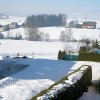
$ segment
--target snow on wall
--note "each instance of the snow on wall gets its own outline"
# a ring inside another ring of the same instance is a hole
[[[57,97],[60,92],[61,94],[61,91],[63,91],[67,88],[71,86],[75,86],[73,85],[78,82],[78,79],[79,81],[82,77],[84,73],[84,71],[85,71],[90,67],[88,66],[84,66],[80,68],[78,72],[72,73],[72,74],[68,76],[68,80],[63,81],[65,82],[59,83],[58,85],[52,86],[54,87],[45,94],[43,96],[37,97],[37,100],[51,100],[49,99],[53,98]]]

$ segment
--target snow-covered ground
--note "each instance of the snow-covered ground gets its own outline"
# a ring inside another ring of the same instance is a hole
[[[0,23],[1,25],[5,25],[9,24],[13,22],[18,22],[19,26],[20,25],[25,22],[26,17],[14,16],[9,16],[9,18],[7,19],[0,19]]]
[[[92,40],[96,40],[96,39],[100,40],[100,29],[82,29],[72,28],[73,34],[73,39],[79,40],[83,39],[87,39],[88,38]],[[59,40],[61,32],[66,30],[66,28],[64,27],[42,27],[44,28],[39,28],[39,31],[44,33],[46,33],[44,34],[49,33],[51,41],[52,40]],[[25,39],[27,37],[25,31],[25,29],[23,28],[20,28],[16,29],[11,29],[10,32],[6,31],[4,32],[2,32],[6,38],[8,33],[10,34],[11,37],[15,37],[17,35],[23,35],[21,36]]]
[[[63,50],[65,46],[66,45],[62,42],[35,42],[23,40],[22,41],[18,40],[0,40],[0,54],[1,56],[5,56],[9,55],[11,56],[15,56],[19,53],[21,56],[26,55],[26,56],[30,56],[30,58],[24,59],[18,59],[4,58],[0,57],[0,60],[3,60],[2,59],[8,62],[15,62],[21,64],[25,64],[29,65],[28,67],[12,76],[0,80],[0,100],[28,100],[33,96],[43,90],[47,88],[51,85],[56,81],[59,80],[69,72],[74,70],[84,64],[87,65],[91,65],[93,73],[92,80],[94,82],[100,79],[100,74],[99,76],[100,70],[100,63],[98,62],[91,62],[77,61],[79,62],[71,61],[64,61],[56,60],[57,58],[57,54],[59,50]],[[78,40],[84,38],[96,39],[100,40],[100,30],[98,29],[74,29],[73,27],[73,38]],[[43,28],[39,28],[40,31],[45,33],[49,33],[50,35],[50,39],[59,39],[60,32],[65,30],[65,27],[45,27]],[[100,95],[96,93],[90,89],[90,91],[88,92],[83,94],[83,96],[78,100],[100,100]],[[20,18],[15,18],[5,19],[1,21],[0,22],[5,25],[6,24],[11,23],[13,20],[14,22],[16,21],[20,23],[24,22],[25,18],[19,17]],[[24,29],[20,28],[18,29],[10,30],[11,35],[22,34],[23,37],[25,37],[25,34]],[[71,49],[77,53],[77,52],[79,48],[80,44],[76,43],[72,43],[69,47]],[[7,33],[8,32],[4,32],[3,33],[6,37]]]
[[[78,40],[83,39],[90,38],[88,39],[96,40],[96,39],[100,40],[100,29],[82,29],[72,28],[73,36],[73,38]],[[62,31],[65,31],[67,29],[64,27],[47,27],[43,28],[40,28],[39,30],[45,33],[49,33],[50,34],[50,38],[53,39],[59,39],[59,37]]]
[[[57,55],[59,50],[64,50],[65,48],[65,43],[61,42],[42,42],[40,41],[36,42],[32,41],[20,40],[0,40],[1,45],[0,46],[0,55],[2,56],[6,56],[8,55],[13,56],[17,56],[18,53],[23,56],[23,55],[30,56],[35,58],[39,58],[52,59],[57,59]],[[71,49],[75,52],[77,52],[79,50],[80,44],[81,43],[77,43],[73,42],[75,43],[70,43],[69,45],[69,49]]]
[[[88,92],[83,93],[83,94],[82,98],[81,96],[79,100],[100,100],[100,94],[98,94],[98,93],[93,86],[89,86],[91,87],[88,87]]]

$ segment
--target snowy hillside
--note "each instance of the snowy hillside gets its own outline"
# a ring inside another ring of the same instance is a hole
[[[83,38],[87,38],[95,40],[96,39],[100,40],[100,29],[82,29],[72,28],[73,34],[73,38],[79,40]],[[39,28],[39,31],[44,33],[46,33],[44,34],[49,33],[50,37],[50,39],[59,40],[60,33],[66,29],[65,27],[41,27],[43,28]],[[13,17],[15,16],[10,16],[9,19],[0,19],[0,24],[3,25],[10,24],[12,22],[18,22],[19,25],[25,22],[26,18],[27,17],[15,17],[17,16]],[[11,29],[9,32],[11,37],[15,37],[17,33],[17,35],[22,35],[23,38],[26,38],[25,29],[21,28],[17,28],[19,29]],[[93,20],[97,22],[97,28],[100,28],[100,20]],[[8,30],[7,32],[5,31],[6,32],[1,32],[3,33],[6,38],[7,36]],[[78,20],[82,23],[84,21],[81,19]],[[68,23],[69,22],[74,19],[68,19]]]
[[[24,22],[26,18],[26,17],[13,16],[9,16],[9,18],[7,19],[0,19],[0,24],[2,25],[6,25],[11,23],[12,22],[18,22],[19,25],[23,23],[24,23]]]
[[[94,40],[96,39],[100,40],[100,30],[98,29],[82,29],[72,28],[73,34],[73,38],[78,40],[82,39],[87,38]],[[50,38],[53,39],[59,39],[60,33],[66,29],[65,27],[48,27],[44,28],[40,28],[39,30],[45,33],[49,33],[50,34]]]
[[[75,39],[79,40],[88,38],[92,40],[96,40],[96,39],[100,40],[100,29],[82,29],[72,28],[73,34],[73,39]],[[44,33],[46,33],[44,34],[49,33],[51,41],[52,39],[55,40],[59,40],[60,35],[63,30],[64,32],[66,28],[64,27],[42,27],[44,28],[39,28],[39,31]],[[11,32],[9,32],[11,37],[15,37],[17,33],[17,35],[22,35],[23,38],[26,38],[27,37],[25,33],[25,29],[21,28],[17,28],[19,29],[13,29],[9,31]],[[7,36],[8,31],[4,31],[6,32],[1,32],[3,33],[6,38]]]

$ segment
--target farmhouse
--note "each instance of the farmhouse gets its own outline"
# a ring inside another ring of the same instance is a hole
[[[13,29],[18,28],[18,23],[16,22],[12,22],[9,26],[10,29]]]
[[[72,20],[72,21],[68,23],[68,26],[72,28],[75,28],[76,25],[80,23],[79,22],[78,20]]]
[[[85,21],[84,23],[83,21],[83,26],[81,27],[88,29],[95,29],[96,27],[96,22],[94,21]]]

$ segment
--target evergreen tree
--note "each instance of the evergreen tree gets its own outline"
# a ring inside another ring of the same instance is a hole
[[[66,15],[62,14],[56,15],[50,15],[45,14],[41,15],[36,15],[28,16],[26,20],[26,26],[30,26],[34,25],[36,27],[42,27],[55,26],[65,26],[66,24],[66,17],[67,19]],[[34,24],[33,25],[33,23],[34,23]]]

